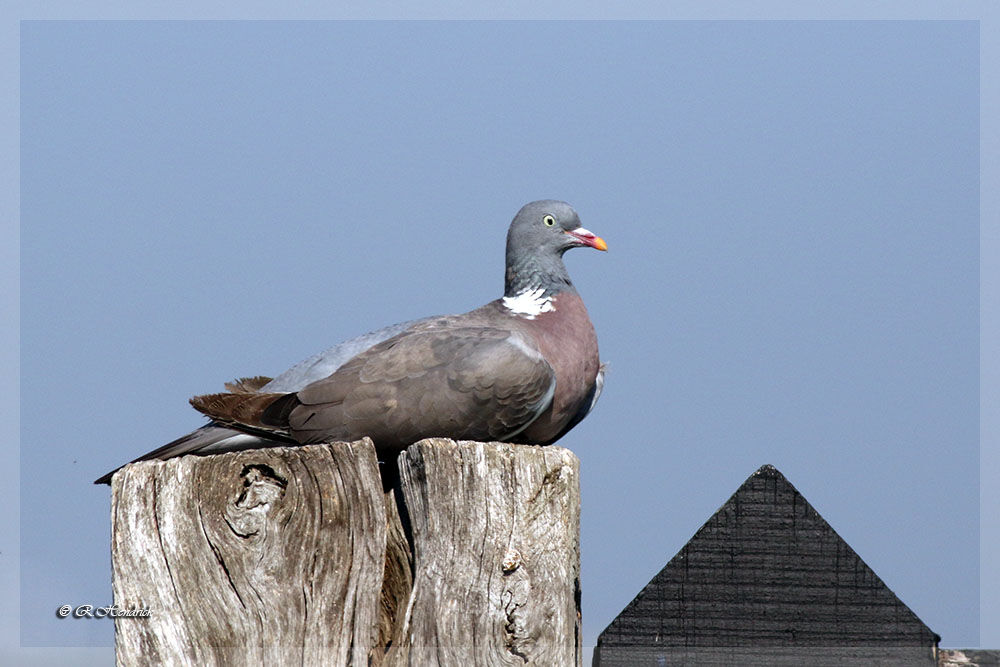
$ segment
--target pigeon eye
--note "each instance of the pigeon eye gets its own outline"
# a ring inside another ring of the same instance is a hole
[[[555,218],[551,215],[546,215],[543,217],[543,221],[545,225],[551,227],[555,225]]]

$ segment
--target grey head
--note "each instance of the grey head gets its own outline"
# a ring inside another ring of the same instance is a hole
[[[561,256],[568,250],[577,247],[591,247],[602,251],[608,248],[602,239],[583,227],[576,211],[566,202],[554,200],[540,200],[524,205],[514,218],[508,231],[506,253],[505,296],[512,297],[528,291],[543,290],[544,295],[549,296],[573,288]]]

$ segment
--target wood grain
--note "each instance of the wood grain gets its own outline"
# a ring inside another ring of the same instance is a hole
[[[268,449],[131,464],[115,475],[112,484],[112,544],[114,601],[121,608],[149,607],[152,617],[115,620],[118,664],[437,665],[580,665],[579,530],[579,461],[565,448],[428,439],[414,444],[380,472],[371,440],[355,442]]]
[[[412,526],[414,554],[413,588],[392,664],[425,665],[579,665],[580,658],[579,569],[579,462],[570,451],[557,447],[542,447],[429,439],[416,443],[399,456],[402,487]]]
[[[366,665],[377,640],[378,594],[382,583],[386,537],[384,497],[370,440],[351,443],[257,450],[204,457],[189,456],[162,462],[143,462],[128,466],[114,477],[112,488],[113,598],[120,607],[150,607],[150,619],[120,618],[115,623],[118,664],[309,664]]]

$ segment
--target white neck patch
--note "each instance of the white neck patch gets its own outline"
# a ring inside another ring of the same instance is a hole
[[[523,291],[512,297],[505,296],[502,300],[504,306],[513,313],[524,316],[528,319],[533,319],[541,313],[554,311],[555,307],[552,296],[544,296],[545,288],[538,288],[533,290],[529,289]]]

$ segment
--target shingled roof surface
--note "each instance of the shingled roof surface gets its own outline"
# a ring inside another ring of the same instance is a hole
[[[743,664],[859,664],[934,664],[934,653],[939,639],[880,579],[777,469],[767,464],[756,471],[700,529],[599,636],[594,665]]]

